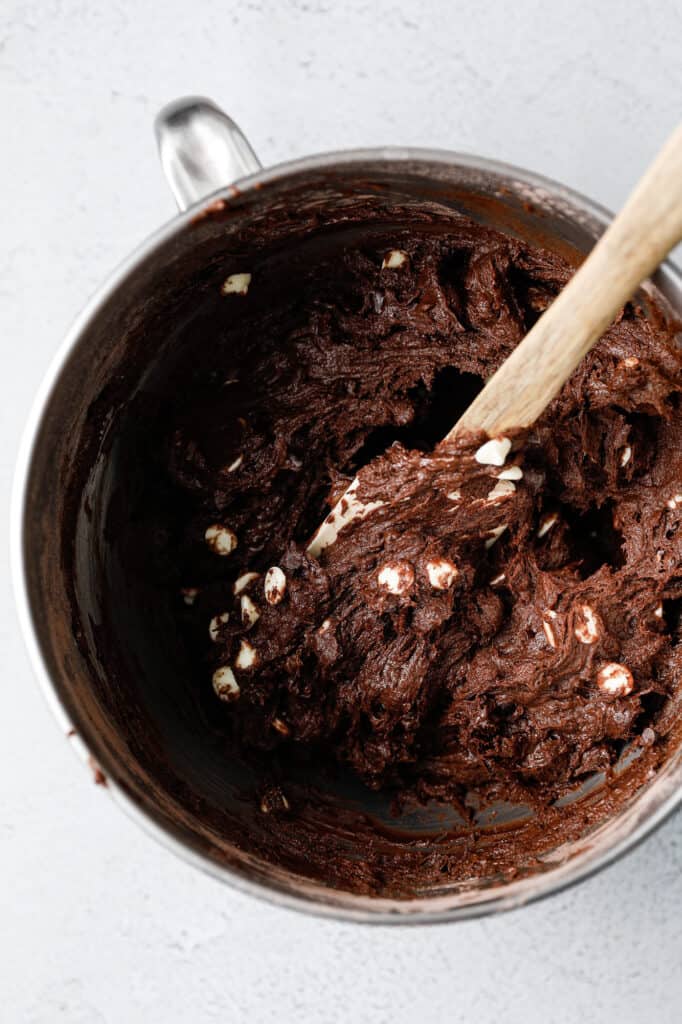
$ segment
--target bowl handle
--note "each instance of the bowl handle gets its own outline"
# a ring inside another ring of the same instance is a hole
[[[210,100],[202,97],[186,97],[170,103],[159,112],[155,121],[155,131],[162,167],[179,208],[183,210],[237,180],[260,169],[261,165],[247,140],[235,122]]]

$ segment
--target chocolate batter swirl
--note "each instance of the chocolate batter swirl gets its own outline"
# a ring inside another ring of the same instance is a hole
[[[185,396],[167,445],[172,486],[186,493],[187,516],[177,564],[192,598],[181,614],[203,662],[200,686],[216,688],[215,707],[242,750],[280,751],[305,748],[350,767],[370,786],[471,807],[471,794],[547,807],[593,773],[612,770],[628,743],[648,747],[662,742],[677,718],[682,687],[682,417],[682,353],[676,332],[654,295],[626,308],[527,437],[516,437],[501,466],[475,457],[485,437],[438,445],[439,440],[568,279],[572,269],[558,257],[464,219],[409,224],[350,223],[314,234],[292,252],[263,254],[254,265],[226,267],[226,274],[252,274],[246,289],[212,297],[202,320],[200,354],[184,380]],[[359,498],[379,506],[346,529],[317,562],[306,555],[305,542],[357,470],[363,466]]]

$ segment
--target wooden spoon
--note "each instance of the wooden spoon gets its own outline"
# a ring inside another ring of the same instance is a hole
[[[509,431],[530,426],[541,414],[643,280],[653,272],[671,249],[682,240],[682,125],[676,129],[639,182],[626,203],[567,285],[492,377],[446,437],[451,438],[464,432],[485,432],[491,440]],[[359,481],[356,477],[311,539],[306,551],[315,558],[335,541],[341,529],[354,519],[363,518],[385,502],[362,503],[357,497]]]

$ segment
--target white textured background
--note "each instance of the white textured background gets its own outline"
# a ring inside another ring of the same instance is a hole
[[[0,333],[4,362],[0,378],[0,531],[6,535],[8,494],[19,434],[38,381],[62,333],[99,281],[136,243],[174,212],[156,160],[150,125],[157,108],[178,95],[200,92],[216,98],[243,125],[264,163],[331,148],[383,143],[412,143],[470,150],[534,168],[615,206],[679,117],[682,88],[682,9],[676,0],[597,2],[414,0],[219,0],[1,1],[0,14]],[[506,1022],[680,1021],[682,993],[682,814],[621,863],[569,893],[498,919],[418,930],[371,929],[304,918],[239,896],[175,860],[124,818],[76,760],[49,716],[29,669],[13,615],[4,543],[0,559],[0,1021],[34,1024],[260,1022]]]

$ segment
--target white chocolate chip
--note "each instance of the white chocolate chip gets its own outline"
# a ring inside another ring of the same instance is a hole
[[[227,473],[232,473],[236,471],[242,465],[243,459],[243,455],[240,454],[227,468]]]
[[[241,598],[241,616],[242,622],[247,628],[251,628],[260,617],[260,613],[251,599],[248,595],[243,595]]]
[[[511,440],[507,437],[501,436],[490,440],[482,445],[475,454],[476,461],[480,464],[486,465],[503,466],[507,456],[512,446]]]
[[[408,255],[405,251],[395,249],[388,252],[384,257],[382,263],[382,269],[396,269],[404,265],[408,260]]]
[[[618,663],[607,663],[599,672],[597,676],[597,684],[599,689],[611,696],[621,697],[626,696],[631,693],[634,688],[634,680],[631,672],[626,666]]]
[[[632,454],[632,448],[628,445],[623,448],[621,453],[620,460],[620,466],[625,467],[629,462],[631,458]]]
[[[510,480],[504,480],[500,479],[491,490],[486,497],[486,501],[490,502],[494,502],[498,500],[509,496],[515,492],[516,488],[514,483]]]
[[[458,489],[447,494],[448,499],[453,502],[457,502],[461,500],[461,493]]]
[[[229,555],[237,546],[238,541],[235,533],[229,528],[223,525],[215,523],[209,526],[205,532],[205,539],[210,548],[217,554],[223,556]]]
[[[556,611],[552,609],[547,609],[543,614],[543,629],[549,645],[554,649],[556,645],[555,635],[551,625],[552,624],[546,620],[556,620],[558,616]]]
[[[633,368],[639,365],[639,358],[632,356],[628,356],[623,361],[623,365],[628,368]]]
[[[246,295],[248,291],[251,280],[251,273],[235,273],[227,277],[221,288],[221,294],[226,295],[231,294]]]
[[[450,588],[459,575],[459,570],[453,563],[443,558],[438,558],[427,561],[426,566],[426,570],[430,584],[435,589],[444,590]]]
[[[265,577],[264,588],[266,601],[271,605],[276,605],[283,599],[286,589],[287,582],[285,574],[281,568],[277,566],[269,567]]]
[[[242,639],[235,663],[235,667],[239,669],[245,670],[253,667],[257,660],[257,653],[254,647],[247,641]]]
[[[219,638],[221,625],[226,624],[229,620],[230,616],[228,612],[224,612],[224,613],[214,616],[209,623],[209,634],[210,638],[213,642],[217,642]]]
[[[325,619],[322,623],[318,631],[318,634],[322,634],[326,633],[329,629],[331,625],[331,619]]]
[[[580,606],[580,619],[576,623],[574,629],[574,634],[579,642],[588,645],[595,643],[599,637],[600,630],[598,617],[592,608],[586,604]]]
[[[656,618],[661,619],[663,618],[663,607],[661,603],[659,603],[654,610],[653,614]]]
[[[237,699],[240,694],[240,688],[235,677],[232,669],[228,666],[221,666],[214,671],[212,679],[213,688],[216,695],[222,700],[226,702],[231,702]]]
[[[498,480],[504,480],[517,481],[523,478],[523,471],[521,467],[517,465],[513,465],[498,474]]]
[[[199,593],[199,589],[195,587],[186,587],[181,589],[181,594],[182,594],[184,603],[189,606],[193,605]]]
[[[549,532],[558,520],[558,516],[554,513],[543,518],[538,529],[537,534],[538,538],[541,538]]]
[[[670,499],[666,502],[668,509],[675,510],[682,505],[682,494],[676,494]]]
[[[285,737],[290,735],[290,728],[281,718],[275,717],[272,721],[272,727],[278,732]]]
[[[407,592],[412,586],[414,582],[414,571],[412,567],[408,562],[402,561],[388,562],[379,570],[377,578],[378,584],[392,594],[400,596]]]
[[[502,572],[489,581],[491,586],[495,586],[501,584],[506,578],[506,573]]]
[[[551,648],[556,649],[556,642],[553,630],[549,622],[543,619],[543,629],[548,643]]]
[[[503,526],[497,527],[490,531],[490,534],[488,538],[485,542],[485,548],[489,550],[497,541],[506,530],[508,524],[503,524]]]
[[[234,582],[233,591],[236,597],[249,583],[258,578],[260,574],[256,572],[248,572],[243,574]]]

